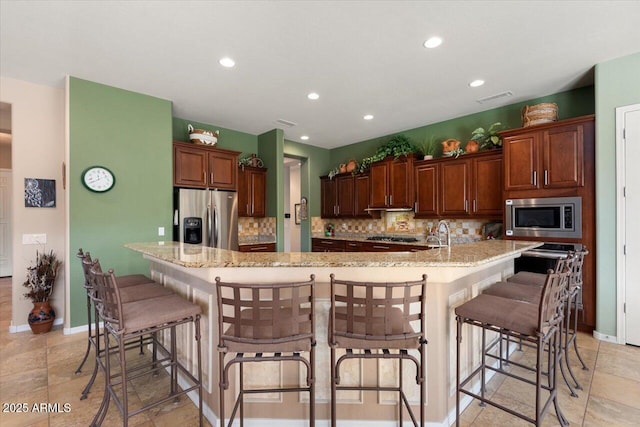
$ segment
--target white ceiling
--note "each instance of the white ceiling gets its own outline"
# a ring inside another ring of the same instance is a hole
[[[275,121],[281,118],[298,124],[285,130],[285,138],[299,142],[301,134],[310,136],[307,144],[331,148],[593,83],[593,65],[640,51],[640,1],[266,1],[258,2],[226,1],[0,1],[0,75],[46,85],[62,85],[65,74],[174,101],[174,116],[257,134],[279,127]],[[432,35],[444,37],[443,46],[426,50],[421,44]],[[476,99],[511,90],[514,96],[481,104]],[[224,56],[235,58],[235,68],[223,69],[217,61]],[[473,90],[467,84],[478,77],[487,83]],[[309,101],[305,95],[313,90],[321,95],[318,101]],[[363,114],[374,114],[373,121],[363,121]]]

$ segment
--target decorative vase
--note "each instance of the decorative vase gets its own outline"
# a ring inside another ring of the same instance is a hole
[[[423,160],[431,160],[433,159],[433,155],[424,155],[423,158]]]
[[[51,330],[55,317],[55,313],[52,307],[50,305],[48,300],[43,302],[33,302],[34,307],[28,316],[28,322],[34,334],[40,334],[49,332]]]

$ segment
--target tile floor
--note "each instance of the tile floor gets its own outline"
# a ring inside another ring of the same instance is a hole
[[[34,335],[30,332],[8,334],[11,315],[11,281],[0,278],[0,402],[4,407],[13,403],[26,403],[29,408],[28,413],[0,412],[0,423],[3,427],[16,426],[85,426],[90,423],[102,399],[102,377],[99,376],[88,399],[81,401],[79,397],[93,368],[93,361],[88,361],[80,375],[73,374],[86,348],[86,334],[63,335],[60,327],[45,335]],[[577,398],[570,397],[562,380],[560,395],[561,408],[572,426],[640,426],[640,347],[622,346],[598,341],[586,334],[580,334],[578,342],[589,371],[581,370],[574,359],[574,371],[584,388]],[[177,404],[171,403],[133,417],[130,423],[134,426],[197,426],[197,410],[189,400],[184,398]],[[493,407],[480,408],[474,401],[461,416],[461,426],[507,426],[530,425]],[[530,389],[511,379],[497,379],[490,382],[488,391],[498,401],[532,412]],[[164,379],[142,378],[130,384],[130,391],[134,404],[146,401],[156,393],[163,393]],[[68,412],[49,413],[32,411],[34,403],[59,403],[61,408],[68,404]],[[113,403],[104,424],[105,426],[121,425],[121,418]],[[554,426],[558,424],[553,409],[544,420],[544,426]],[[533,361],[531,352],[516,355],[523,361]]]

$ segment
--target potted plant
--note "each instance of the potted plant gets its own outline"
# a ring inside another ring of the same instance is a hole
[[[400,134],[393,137],[386,143],[378,147],[375,154],[369,157],[364,158],[359,164],[359,166],[354,170],[359,173],[363,172],[374,162],[383,160],[387,157],[392,156],[396,159],[402,156],[407,156],[416,152],[416,148],[405,135]]]
[[[62,263],[52,251],[48,253],[42,253],[37,251],[35,264],[27,268],[27,279],[22,285],[30,290],[23,295],[30,299],[34,306],[28,317],[28,322],[34,334],[46,333],[50,330],[55,319],[55,313],[49,302],[59,269]]]
[[[426,139],[421,143],[417,147],[417,151],[422,155],[424,160],[428,160],[432,159],[435,155],[437,143],[436,144],[435,136],[431,136],[428,140]]]
[[[486,130],[482,127],[475,129],[472,133],[470,140],[477,141],[482,149],[490,149],[502,146],[502,141],[498,133],[501,129],[502,125],[499,121],[493,124]]]

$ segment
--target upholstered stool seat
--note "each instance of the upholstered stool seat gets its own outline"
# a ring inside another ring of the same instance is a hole
[[[482,294],[505,298],[532,304],[538,304],[542,294],[543,287],[534,286],[513,282],[498,282],[482,290]]]
[[[473,319],[478,322],[490,325],[498,325],[503,329],[525,335],[532,336],[536,335],[538,324],[538,305],[530,303],[492,295],[488,295],[483,293],[455,309],[456,315],[467,319]]]
[[[543,287],[546,279],[546,274],[530,272],[525,271],[521,271],[512,276],[507,279],[508,282],[512,282],[525,284]]]
[[[137,301],[166,296],[175,295],[175,293],[169,289],[155,282],[151,283],[146,283],[120,288],[121,300],[123,304]],[[120,282],[116,276],[116,282],[119,288],[120,286]]]

